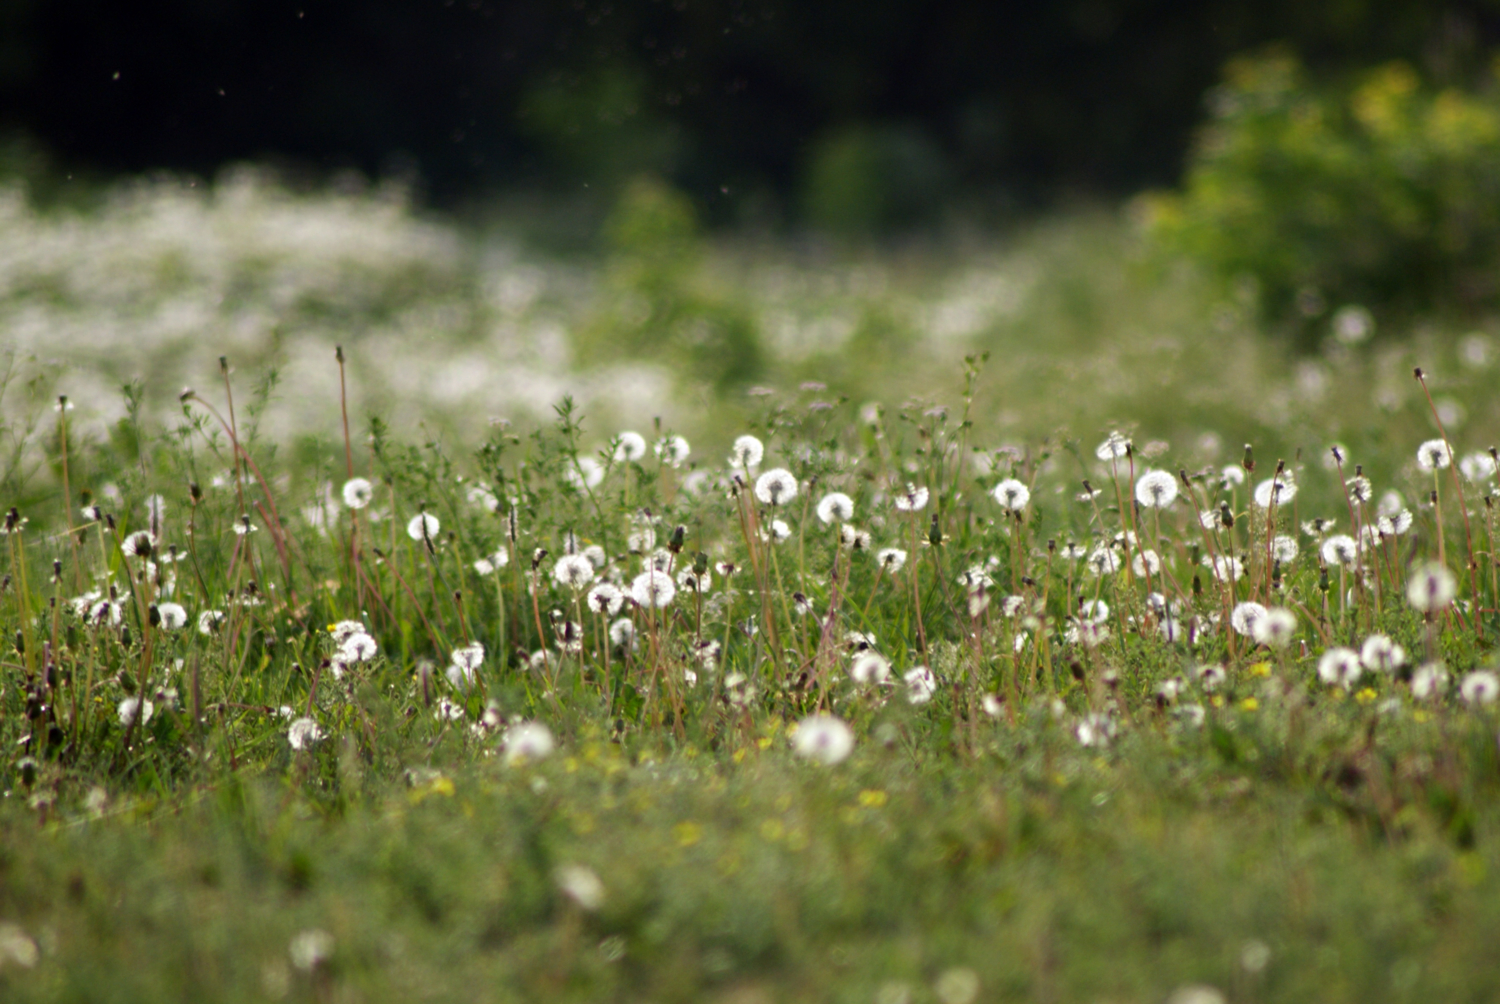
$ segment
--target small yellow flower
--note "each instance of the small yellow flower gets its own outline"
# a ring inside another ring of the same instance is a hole
[[[689,847],[694,845],[702,839],[702,827],[694,821],[684,821],[674,826],[673,831],[674,838],[680,847]]]
[[[1367,704],[1376,699],[1377,693],[1373,688],[1365,687],[1358,691],[1355,695],[1356,701],[1362,705]]]
[[[884,806],[888,800],[888,796],[885,791],[876,789],[866,789],[859,793],[858,800],[860,805],[867,808],[876,808]]]
[[[772,744],[773,741],[771,737],[762,737],[756,740],[757,747],[762,750],[768,749]]]
[[[1224,705],[1224,699],[1222,695],[1215,694],[1211,697],[1210,702],[1213,707],[1218,708],[1222,708]]]
[[[1252,676],[1259,677],[1265,677],[1271,675],[1272,667],[1270,662],[1263,661],[1250,666],[1248,671]]]
[[[747,748],[740,748],[734,752],[732,758],[734,763],[738,764],[743,762],[748,752]]]
[[[1250,712],[1258,711],[1259,705],[1258,699],[1252,696],[1246,698],[1240,702],[1240,708],[1245,711]]]

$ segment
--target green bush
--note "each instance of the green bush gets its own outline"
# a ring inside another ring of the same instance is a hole
[[[1286,324],[1309,343],[1331,329],[1322,316],[1326,308],[1358,303],[1386,316],[1433,310],[1473,313],[1497,307],[1500,272],[1500,102],[1492,88],[1475,92],[1429,87],[1406,63],[1390,63],[1344,86],[1315,86],[1292,55],[1275,53],[1230,62],[1224,84],[1209,95],[1213,119],[1199,137],[1181,193],[1143,199],[1148,226],[1159,248],[1199,258],[1230,283],[1257,289],[1267,319]]]

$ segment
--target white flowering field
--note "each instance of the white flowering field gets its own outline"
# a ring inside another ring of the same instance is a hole
[[[0,995],[7,1001],[107,1000],[1148,1001],[1486,1001],[1500,992],[1493,940],[1500,923],[1500,564],[1495,560],[1498,412],[1488,333],[1440,319],[1382,332],[1357,304],[1330,310],[1326,351],[1293,357],[1257,321],[1249,297],[1218,295],[1190,266],[1148,262],[1113,214],[1080,210],[1000,236],[860,252],[744,240],[705,241],[666,279],[639,253],[550,256],[503,232],[417,216],[395,193],[297,195],[245,173],[201,191],[166,180],[119,190],[88,212],[38,209],[14,192],[0,204],[0,324],[8,354],[0,614]]]

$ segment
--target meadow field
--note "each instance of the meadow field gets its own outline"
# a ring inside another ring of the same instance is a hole
[[[564,228],[514,209],[464,221],[418,212],[397,189],[293,189],[248,168],[203,185],[167,177],[108,188],[81,205],[40,205],[18,187],[0,193],[1,485],[0,994],[6,1001],[670,1001],[1055,1002],[1488,1001],[1500,994],[1493,933],[1500,928],[1500,562],[1496,561],[1497,332],[1434,310],[1388,331],[1358,302],[1318,305],[1321,348],[1297,348],[1254,298],[1145,247],[1131,206],[1082,205],[984,227],[957,219],[926,237],[852,246],[769,233],[705,234],[670,191],[644,183],[624,195],[595,244],[538,238]]]

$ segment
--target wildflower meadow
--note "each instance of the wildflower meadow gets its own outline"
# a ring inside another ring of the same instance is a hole
[[[1493,937],[1500,924],[1500,561],[1496,561],[1498,425],[1487,334],[1434,326],[1381,343],[1364,315],[1344,311],[1324,353],[1294,358],[1256,332],[1244,305],[1089,247],[1131,243],[1121,224],[1086,215],[996,255],[994,276],[937,305],[876,282],[869,297],[908,302],[883,367],[862,336],[807,356],[767,347],[763,372],[705,404],[661,381],[638,402],[557,396],[523,411],[480,382],[463,393],[508,417],[463,415],[349,390],[380,339],[335,341],[338,311],[296,355],[297,394],[267,377],[277,357],[244,365],[195,334],[169,347],[192,388],[69,392],[69,366],[11,358],[0,595],[0,993],[6,1000],[989,1001],[1482,1001],[1500,992]],[[406,304],[465,301],[461,246],[423,229],[451,284]],[[95,310],[12,286],[5,311],[53,322]],[[272,311],[275,296],[225,279],[221,288]],[[99,359],[79,367],[91,389],[106,379]],[[775,301],[759,324],[794,323]]]

